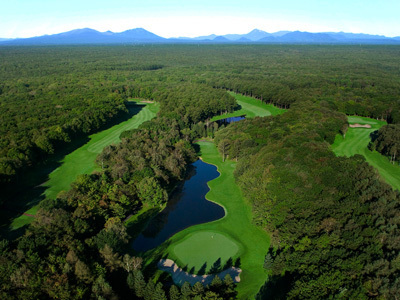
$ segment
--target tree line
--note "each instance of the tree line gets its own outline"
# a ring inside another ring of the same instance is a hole
[[[394,164],[400,160],[399,156],[400,152],[400,125],[396,124],[390,124],[382,127],[374,134],[372,139],[368,146],[370,150],[374,151],[375,150],[386,156],[390,157],[390,162]]]

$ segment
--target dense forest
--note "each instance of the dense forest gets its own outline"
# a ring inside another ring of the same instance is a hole
[[[358,299],[377,298],[393,299],[398,295],[400,270],[397,262],[399,258],[398,228],[400,193],[381,181],[376,171],[366,163],[364,158],[358,155],[350,158],[336,157],[329,148],[336,133],[345,133],[347,126],[345,116],[321,105],[303,102],[294,104],[288,112],[280,116],[241,121],[217,132],[215,141],[219,148],[225,148],[230,158],[239,158],[235,176],[244,193],[253,206],[254,222],[272,234],[273,244],[266,255],[265,268],[271,271],[271,279],[260,294],[260,300],[264,297],[275,299],[325,299],[329,298]],[[286,288],[286,293],[282,293],[282,287]]]
[[[273,239],[273,246],[265,251],[265,268],[269,270],[271,279],[260,292],[259,298],[271,296],[296,299],[340,297],[345,298],[393,298],[399,292],[398,219],[399,194],[384,183],[362,157],[337,158],[329,147],[338,133],[345,134],[348,124],[345,114],[354,114],[382,119],[400,124],[400,76],[398,66],[399,48],[394,46],[321,46],[201,45],[86,47],[3,47],[0,52],[0,110],[1,116],[0,183],[3,190],[17,183],[26,169],[43,162],[66,144],[101,128],[126,112],[125,101],[134,98],[154,100],[162,105],[157,118],[121,135],[122,143],[105,148],[96,160],[103,169],[95,174],[80,176],[69,191],[61,193],[56,200],[44,200],[34,220],[23,236],[15,240],[0,242],[1,299],[116,299],[136,296],[141,299],[235,299],[234,285],[231,278],[216,279],[210,287],[192,286],[166,288],[128,247],[129,236],[123,221],[145,206],[161,208],[178,181],[183,179],[187,166],[197,158],[192,142],[198,137],[215,135],[215,142],[223,157],[237,161],[236,180],[253,208],[254,223],[268,231]],[[210,118],[239,108],[226,89],[241,93],[289,109],[284,115],[242,121],[220,130],[209,122]],[[372,146],[395,160],[399,157],[379,142],[387,140],[383,129]],[[12,194],[3,193],[2,197],[6,203]],[[286,290],[277,289],[284,281]]]

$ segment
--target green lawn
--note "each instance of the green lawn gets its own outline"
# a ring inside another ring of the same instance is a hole
[[[138,113],[128,120],[120,123],[107,129],[90,136],[90,140],[86,144],[67,155],[60,161],[60,166],[49,175],[49,180],[42,185],[46,188],[44,196],[48,198],[55,199],[59,192],[69,190],[71,183],[76,180],[77,176],[81,174],[89,174],[98,168],[95,162],[97,155],[101,152],[103,148],[109,145],[120,141],[119,136],[124,131],[136,128],[144,122],[153,118],[159,110],[159,104],[152,103],[145,106]],[[14,220],[10,226],[14,230],[26,225],[32,221],[32,217],[22,215]],[[37,204],[25,212],[29,214],[35,214],[39,208]]]
[[[203,160],[207,163],[216,165],[221,175],[208,183],[211,190],[207,193],[206,198],[223,206],[226,211],[226,216],[219,220],[213,222],[192,226],[178,233],[158,248],[163,250],[167,247],[165,253],[181,267],[187,266],[188,271],[195,267],[197,272],[199,267],[205,263],[210,266],[214,263],[217,256],[221,258],[222,266],[230,256],[234,260],[240,256],[241,267],[243,271],[241,275],[241,281],[238,285],[238,299],[253,299],[267,278],[267,274],[263,267],[264,259],[270,243],[270,239],[266,232],[252,224],[252,214],[250,204],[245,201],[239,188],[236,184],[233,174],[237,163],[228,160],[224,162],[213,143],[207,142],[198,142]],[[209,247],[211,242],[209,236],[214,233],[221,245],[220,249],[211,250]],[[196,244],[196,247],[191,247],[188,242],[199,236],[202,242]],[[160,255],[159,251],[151,251]]]
[[[194,272],[198,272],[204,265],[204,271],[209,271],[215,262],[219,260],[222,265],[231,258],[236,256],[239,250],[238,243],[225,233],[218,233],[214,231],[200,231],[188,235],[179,243],[173,247],[174,255],[179,258],[183,266],[189,265],[192,269],[194,266]],[[199,254],[199,248],[201,251],[201,255],[192,255],[195,253]],[[204,260],[205,256],[208,260]]]
[[[251,97],[245,96],[231,92],[228,93],[233,96],[241,107],[241,109],[231,113],[213,117],[210,121],[215,121],[226,118],[239,116],[246,115],[247,118],[252,118],[258,116],[266,116],[282,114],[287,110],[281,109],[276,107],[271,104],[266,104],[259,100]]]
[[[370,151],[367,147],[370,140],[370,134],[386,124],[386,122],[376,120],[368,118],[350,116],[348,119],[350,124],[358,123],[361,124],[370,124],[372,128],[349,128],[344,139],[341,135],[337,135],[334,144],[332,145],[332,149],[337,156],[345,156],[349,157],[358,154],[363,155],[368,163],[377,169],[382,178],[394,188],[400,190],[400,166],[391,164],[388,158],[375,151]]]

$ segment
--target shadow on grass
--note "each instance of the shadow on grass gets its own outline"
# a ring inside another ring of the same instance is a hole
[[[231,256],[226,262],[224,265],[223,270],[224,268],[224,270],[229,268],[233,266],[233,260]]]
[[[201,267],[198,272],[197,274],[200,275],[205,275],[206,273],[207,265],[206,261]]]
[[[150,278],[151,277],[158,271],[158,263],[161,259],[165,259],[169,256],[167,250],[170,244],[170,242],[164,242],[164,243],[157,247],[157,248],[150,250],[146,252],[139,252],[135,253],[135,256],[139,256],[143,258],[144,263],[143,264],[142,270],[144,274]]]
[[[10,228],[14,220],[39,203],[45,198],[44,193],[46,189],[42,184],[49,180],[49,175],[60,166],[65,156],[86,144],[90,140],[88,136],[77,135],[72,137],[72,142],[67,144],[57,145],[55,154],[48,156],[43,156],[39,159],[41,162],[36,164],[34,167],[28,168],[19,174],[14,184],[9,184],[3,187],[0,203],[3,202],[0,208],[0,238],[14,239],[23,234],[27,225],[22,226],[17,229]],[[137,105],[133,103],[127,103],[126,105],[128,112],[119,114],[107,122],[94,132],[90,133],[91,134],[102,131],[123,122],[128,120],[140,112],[145,105]],[[25,218],[35,218],[26,213]]]
[[[202,155],[200,146],[199,145],[194,143],[195,144],[192,144],[193,147],[195,151],[197,156],[201,156]]]
[[[238,258],[237,258],[234,264],[235,268],[240,268],[241,266],[241,261],[240,257]]]
[[[127,232],[130,236],[132,241],[146,228],[148,224],[152,219],[152,218],[160,212],[160,208],[151,208],[137,217],[134,221],[129,221],[129,220],[125,223],[127,228]]]
[[[210,274],[214,274],[218,273],[222,271],[221,258],[218,258],[213,264],[210,269],[208,273]]]

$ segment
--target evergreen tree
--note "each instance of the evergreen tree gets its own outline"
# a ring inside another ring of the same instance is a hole
[[[202,283],[198,282],[196,282],[192,288],[193,295],[202,295],[204,292],[204,287]]]
[[[235,285],[233,280],[230,274],[226,274],[223,281],[225,287],[224,296],[225,299],[234,299],[236,294],[235,289]]]
[[[182,300],[183,299],[190,299],[190,297],[192,294],[192,290],[190,286],[189,282],[185,282],[181,287]]]
[[[211,290],[217,293],[219,293],[223,285],[223,283],[219,276],[217,275],[216,274],[211,283]]]
[[[169,299],[172,300],[178,300],[182,297],[181,296],[180,292],[177,286],[176,285],[172,285],[169,291]]]
[[[129,288],[133,290],[135,289],[135,278],[133,274],[131,273],[129,273],[127,277],[127,283]]]
[[[145,293],[146,283],[143,275],[141,271],[139,270],[137,270],[133,272],[134,278],[134,286],[135,294],[139,297],[143,297]]]
[[[147,284],[144,291],[144,299],[147,300],[154,300],[155,292],[155,283],[150,279]]]
[[[158,282],[155,288],[155,289],[152,300],[167,300],[167,298],[164,289],[163,291],[163,286],[161,282]]]

